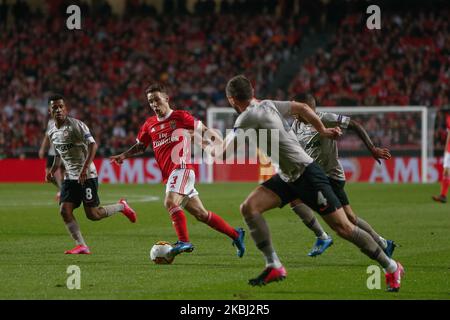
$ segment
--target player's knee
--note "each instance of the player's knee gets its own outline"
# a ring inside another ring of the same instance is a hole
[[[348,219],[352,224],[356,225],[357,223],[357,217],[353,212],[349,211],[345,210],[347,211],[345,211]]]
[[[60,209],[60,214],[65,222],[70,222],[70,220],[72,220],[70,216],[70,210],[66,209],[68,208],[62,207]]]
[[[256,207],[251,201],[245,200],[240,206],[240,210],[241,214],[245,217],[249,217],[253,215],[256,211]]]
[[[166,209],[170,211],[172,208],[177,207],[177,204],[172,200],[174,199],[166,198],[164,201],[164,205]]]
[[[248,209],[247,206],[246,202],[244,202],[240,204],[240,210],[241,214],[245,216],[247,212]]]

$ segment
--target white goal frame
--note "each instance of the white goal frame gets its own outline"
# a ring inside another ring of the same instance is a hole
[[[397,113],[402,112],[417,112],[421,113],[421,171],[422,183],[427,183],[428,165],[428,151],[427,147],[428,139],[428,108],[425,106],[366,106],[346,107],[338,106],[336,107],[317,107],[317,111],[337,113],[338,114],[352,114],[356,113],[360,114],[384,112],[382,113],[395,112]],[[235,114],[235,110],[233,108],[223,107],[212,107],[207,109],[207,126],[210,128],[214,128],[214,115],[218,113],[224,113]],[[213,165],[208,165],[208,182],[213,182]]]

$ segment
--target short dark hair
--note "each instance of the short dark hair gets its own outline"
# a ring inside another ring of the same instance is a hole
[[[305,92],[307,93],[301,93],[296,95],[294,99],[296,101],[305,103],[311,106],[311,107],[313,106],[311,105],[316,103],[316,100],[313,94]]]
[[[154,83],[147,87],[146,91],[145,89],[145,94],[148,95],[150,93],[157,92],[161,92],[166,94],[168,93],[166,89],[163,84],[158,83]]]
[[[226,96],[235,98],[240,101],[244,101],[252,99],[253,95],[253,88],[251,84],[250,80],[243,75],[237,75],[228,81],[226,88]]]
[[[51,102],[51,101],[64,100],[66,99],[60,94],[53,94],[49,96],[48,100],[48,104],[52,103]]]

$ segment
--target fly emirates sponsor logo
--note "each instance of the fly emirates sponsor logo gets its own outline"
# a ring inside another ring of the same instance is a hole
[[[153,148],[155,149],[160,147],[166,144],[173,142],[177,142],[179,141],[181,137],[179,136],[165,136],[153,142]]]

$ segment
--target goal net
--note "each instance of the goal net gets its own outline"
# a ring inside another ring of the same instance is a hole
[[[418,171],[413,173],[420,182],[428,182],[428,158],[433,155],[433,137],[435,112],[424,106],[361,106],[359,107],[318,107],[316,111],[330,112],[349,116],[363,126],[376,146],[381,146],[389,148],[394,158],[404,157],[417,162],[417,167],[412,167],[407,170]],[[362,142],[352,131],[348,130],[338,141],[339,155],[341,159],[364,157],[372,157]],[[207,109],[207,126],[219,130],[225,136],[227,130],[232,129],[234,122],[238,115],[232,108],[214,108]],[[214,165],[209,165],[210,177],[213,177]]]

